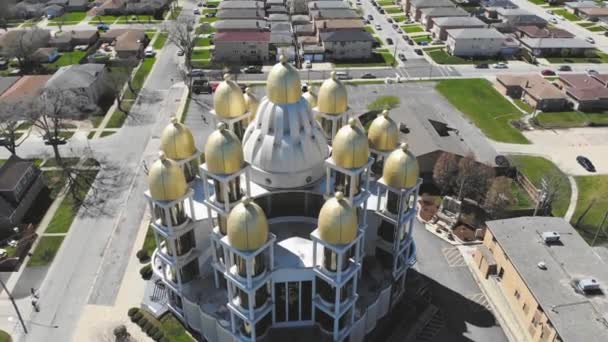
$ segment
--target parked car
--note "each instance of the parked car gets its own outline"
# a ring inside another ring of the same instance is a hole
[[[367,25],[371,24],[370,23],[370,21],[366,19],[365,18],[364,23]]]
[[[413,40],[409,39],[408,41],[407,39],[408,44],[413,46],[414,44]]]
[[[192,80],[192,90],[195,94],[199,94],[201,93],[206,94],[210,94],[214,91],[213,90],[208,80],[202,79]]]
[[[312,68],[312,64],[310,60],[306,60],[305,63],[305,68],[310,69]]]
[[[379,11],[380,14],[385,14],[385,13],[384,9],[380,8]]]
[[[587,68],[586,71],[589,74],[595,75],[599,74],[597,70],[589,68]]]
[[[258,65],[251,65],[246,67],[241,70],[245,73],[253,74],[262,73],[262,67]]]
[[[386,41],[388,45],[393,45],[393,40],[391,38],[387,38]]]
[[[375,79],[376,77],[376,76],[370,73],[366,73],[364,74],[359,78],[366,79]]]
[[[208,18],[209,18],[217,16],[216,15],[216,14],[215,12],[211,12],[209,13],[208,13],[204,16]]]
[[[204,76],[205,73],[204,70],[200,69],[192,69],[190,73],[190,76],[193,77],[199,77]]]
[[[397,33],[403,33],[402,29],[399,27],[396,29]]]
[[[398,57],[401,61],[405,61],[407,60],[404,54],[403,53],[399,53],[398,56]]]
[[[558,22],[557,18],[553,17],[550,17],[549,20],[551,23],[557,24]]]
[[[499,69],[507,69],[508,67],[508,65],[506,63],[502,62],[498,62],[493,65],[494,68]]]
[[[563,65],[558,68],[559,71],[572,71],[572,68],[568,65]]]
[[[375,27],[375,29],[379,31],[380,30],[382,30],[382,27],[378,24],[376,24]]]
[[[199,9],[197,8],[193,10],[193,14],[196,15],[200,15],[201,13]]]
[[[418,45],[423,46],[428,46],[429,44],[429,42],[425,41],[421,41],[423,42],[418,42]]]
[[[414,52],[419,55],[421,56],[423,55],[423,51],[420,49],[414,49]]]
[[[337,78],[341,80],[348,80],[352,78],[348,73],[349,72],[341,71],[337,71],[336,74]]]
[[[371,14],[367,16],[368,20],[374,20],[374,18]]]
[[[203,7],[203,3],[201,2],[200,2],[196,5],[199,7]]]
[[[182,50],[178,50],[177,55],[180,56],[184,56],[185,54],[186,53]]]
[[[387,18],[387,22],[389,23],[393,23],[393,20],[391,18]]]
[[[102,31],[106,31],[110,29],[110,26],[106,24],[98,24],[97,27],[98,30]]]
[[[542,70],[541,73],[543,76],[555,76],[556,74],[553,70],[547,69],[544,70]]]
[[[154,57],[156,54],[153,47],[152,46],[148,46],[144,51],[144,56],[147,57]]]
[[[587,37],[586,39],[585,37],[585,41],[586,41],[591,44],[595,44],[595,40],[591,37]]]
[[[589,172],[596,172],[596,170],[593,164],[587,157],[581,156],[577,156],[576,159],[579,164],[586,170]]]
[[[490,66],[486,63],[480,63],[475,65],[475,68],[480,69],[488,69],[489,67]]]

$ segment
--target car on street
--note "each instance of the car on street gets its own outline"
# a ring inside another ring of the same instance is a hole
[[[408,42],[408,44],[413,46],[414,44],[413,40],[410,39],[406,42]]]
[[[572,71],[572,68],[568,65],[563,65],[558,68],[559,71]]]
[[[393,40],[391,38],[387,38],[386,41],[388,45],[393,45]]]
[[[407,60],[404,54],[403,53],[399,53],[398,56],[398,57],[401,61],[405,61]]]
[[[553,12],[552,10],[546,10],[547,15],[548,14],[551,14],[552,16]]]
[[[503,62],[499,62],[497,63],[496,63],[492,66],[496,69],[507,69],[508,67],[509,66],[505,63]]]
[[[421,56],[423,55],[423,51],[420,49],[414,49],[414,52],[419,55]]]
[[[201,2],[200,2],[196,5],[199,7],[203,7],[203,3]]]
[[[480,69],[488,69],[489,67],[490,66],[486,63],[480,63],[475,65],[475,68]]]
[[[381,25],[377,24],[375,26],[376,31],[377,30],[382,30],[382,29]]]
[[[577,156],[576,159],[579,164],[586,170],[589,172],[596,172],[595,166],[593,164],[587,157],[583,156]]]
[[[242,72],[250,74],[255,74],[262,73],[262,67],[258,65],[250,65],[242,69]]]
[[[393,23],[393,20],[391,18],[387,18],[387,22],[389,23]]]
[[[201,13],[199,9],[197,7],[195,10],[194,8],[193,14],[196,15],[200,15]]]
[[[370,73],[366,73],[364,74],[359,78],[364,79],[375,79],[376,77],[376,76]]]
[[[365,19],[364,21],[365,25],[367,25],[371,24],[369,20]]]
[[[556,74],[553,70],[547,69],[544,70],[542,70],[541,73],[543,76],[555,76]]]
[[[422,46],[426,46],[429,45],[429,42],[425,41],[421,41],[423,42],[418,42],[418,45]]]
[[[367,16],[368,20],[374,20],[374,18],[371,14]]]
[[[378,10],[380,14],[385,14],[385,13],[384,9],[381,8]]]
[[[156,54],[153,47],[152,46],[148,46],[144,51],[145,58],[146,57],[154,57]]]
[[[586,40],[584,41],[586,41],[591,44],[594,44],[595,42],[595,41],[592,37],[588,37],[584,39]]]
[[[397,24],[393,24],[392,26],[395,30],[399,28],[399,27]]]
[[[398,28],[395,30],[399,33],[403,33],[403,32],[401,28]]]
[[[211,85],[208,80],[204,79],[197,79],[192,81],[192,91],[196,94],[201,94],[199,93],[207,94],[211,94],[213,90]]]
[[[352,78],[348,73],[349,72],[341,71],[337,71],[336,74],[337,78],[341,80],[348,80]]]
[[[102,31],[106,31],[110,29],[110,26],[106,24],[98,24],[97,27],[98,30]]]
[[[597,70],[589,68],[586,69],[587,74],[594,75],[595,75],[599,74]]]
[[[190,76],[193,77],[200,77],[205,75],[205,74],[204,70],[200,69],[192,69],[190,73]]]

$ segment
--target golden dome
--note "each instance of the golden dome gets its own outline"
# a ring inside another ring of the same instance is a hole
[[[397,148],[399,132],[397,124],[389,117],[387,109],[385,110],[375,118],[368,129],[368,138],[370,146],[374,149],[380,151],[391,151]]]
[[[251,89],[251,88],[247,87],[245,93],[244,97],[246,106],[248,111],[252,114],[249,118],[249,121],[253,121],[257,112],[257,109],[260,103],[258,99],[255,95]]]
[[[395,188],[409,188],[415,186],[419,175],[419,168],[418,163],[415,157],[408,149],[408,145],[404,143],[387,157],[384,163],[383,174],[383,178],[386,184]]]
[[[245,101],[242,91],[236,82],[232,81],[230,74],[224,74],[224,81],[219,84],[214,93],[213,99],[214,105],[214,109],[217,115],[222,118],[234,118],[242,115],[247,111],[247,107]]]
[[[188,187],[183,171],[177,163],[167,158],[162,151],[159,154],[159,159],[150,167],[148,175],[148,180],[150,195],[154,201],[172,201],[178,199],[187,193]]]
[[[308,102],[309,106],[311,109],[317,106],[317,97],[312,91],[312,87],[309,87],[307,91],[308,92],[303,93],[302,97]]]
[[[171,117],[171,122],[163,131],[161,135],[161,143],[160,147],[167,158],[174,160],[182,160],[190,157],[196,153],[196,149],[194,139],[191,130],[186,126],[181,123],[175,117]]]
[[[266,216],[260,206],[255,203],[248,197],[244,197],[241,202],[234,207],[230,212],[227,221],[227,234],[230,244],[235,248],[242,251],[253,251],[258,249],[266,243],[268,238],[268,224]]]
[[[346,86],[341,81],[337,79],[336,72],[332,70],[331,77],[323,82],[318,92],[317,105],[318,112],[319,111],[326,114],[338,114],[346,112],[348,108],[348,99]]]
[[[337,192],[334,197],[326,201],[320,210],[318,222],[319,235],[322,240],[331,244],[347,244],[351,242],[356,238],[358,226],[357,219],[357,210],[351,206],[348,201],[344,199],[342,192]]]
[[[204,148],[206,165],[210,172],[218,174],[231,174],[240,170],[244,164],[242,145],[238,138],[232,131],[228,130],[225,123],[220,123],[217,130],[216,130],[209,136]]]
[[[358,123],[356,119],[352,118],[347,122],[349,123],[338,130],[332,144],[332,157],[337,166],[350,169],[363,167],[368,161],[369,155],[369,146],[368,139],[363,128]]]
[[[299,73],[293,66],[288,63],[286,56],[281,55],[280,62],[273,66],[267,78],[267,95],[271,102],[275,104],[284,104],[295,103],[299,101],[301,97],[301,83]]]

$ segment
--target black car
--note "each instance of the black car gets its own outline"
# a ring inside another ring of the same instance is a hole
[[[370,73],[366,73],[364,74],[359,78],[364,79],[375,79],[376,77],[376,76]]]
[[[406,61],[406,58],[404,54],[403,53],[399,53],[398,56],[398,58],[402,61]]]
[[[421,56],[423,55],[423,51],[420,49],[414,49],[414,52],[419,55]]]
[[[558,68],[559,71],[572,71],[572,68],[568,65],[563,65]]]
[[[379,11],[380,14],[385,14],[385,13],[384,9],[380,8]]]
[[[596,172],[596,170],[594,166],[591,161],[587,158],[583,156],[577,156],[576,160],[583,168],[589,172]]]
[[[413,45],[412,46],[414,45],[414,41],[410,39],[410,40],[407,41],[409,45]]]
[[[480,63],[475,65],[475,68],[480,69],[488,69],[489,67],[490,66],[486,63]]]
[[[391,38],[387,38],[386,41],[388,45],[393,45],[393,40]]]
[[[368,20],[371,20],[369,21],[374,20],[374,18],[371,14],[367,16]]]

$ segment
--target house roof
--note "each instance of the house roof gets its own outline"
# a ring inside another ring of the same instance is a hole
[[[455,39],[485,38],[487,39],[496,38],[505,38],[504,35],[493,28],[464,28],[460,29],[453,29],[447,30],[449,36],[453,37]]]
[[[244,0],[233,0],[231,1],[223,1],[219,3],[218,9],[249,9],[254,8],[252,9],[258,8],[263,9],[264,7],[264,3],[260,1]]]
[[[597,342],[604,341],[608,335],[608,323],[605,315],[608,311],[608,301],[604,300],[608,283],[608,264],[598,256],[573,227],[561,217],[520,217],[510,219],[487,222],[488,228],[540,306],[563,341],[578,341]],[[575,289],[576,283],[585,277],[591,277],[600,282],[604,295],[586,295]],[[556,232],[560,234],[560,243],[549,245],[543,242],[541,235],[544,232]],[[538,265],[541,261],[546,266],[541,269]]]
[[[0,99],[8,101],[15,101],[25,97],[34,97],[39,96],[45,86],[52,76],[50,75],[27,75],[22,77],[18,80],[8,89],[0,96]]]
[[[20,79],[20,76],[10,76],[8,77],[0,77],[0,96],[7,90],[16,82]]]
[[[435,25],[442,27],[466,27],[464,26],[473,27],[484,27],[488,25],[483,22],[479,18],[467,16],[469,17],[440,17],[433,20]]]
[[[521,8],[498,8],[494,10],[500,15],[503,16],[516,16],[529,15],[533,15],[532,13],[528,11]]]
[[[297,25],[293,25],[294,31],[294,32],[299,33],[314,33],[315,31],[313,24],[299,24]]]
[[[577,38],[532,38],[524,37],[520,39],[522,44],[530,48],[537,49],[569,48],[586,49],[593,49],[595,46],[581,39]]]
[[[277,32],[285,32],[291,34],[291,31],[292,27],[290,23],[286,22],[274,22],[270,24],[270,29],[272,33]]]
[[[326,9],[324,10],[311,10],[310,13],[312,17],[316,20],[328,19],[353,18],[361,18],[354,10],[348,9],[349,10],[341,9]]]
[[[296,24],[297,23],[302,23],[307,24],[305,23],[310,23],[310,18],[306,15],[292,15],[291,19],[292,23]]]
[[[421,12],[423,16],[432,18],[435,17],[468,17],[471,15],[466,11],[459,7],[437,7],[433,8],[422,8]]]
[[[241,31],[232,31],[230,32],[219,32],[215,34],[214,41],[215,43],[222,42],[237,42],[241,41],[252,42],[266,42],[266,43],[270,41],[270,32],[263,32]]]
[[[418,9],[418,8],[437,7],[453,7],[454,3],[449,0],[412,0],[411,2],[411,6],[412,6]]]
[[[590,101],[602,99],[608,99],[608,88],[605,87],[604,84],[597,79],[586,74],[560,74],[560,80],[566,87],[566,93],[578,101]]]
[[[227,19],[232,18],[236,19],[259,18],[264,18],[264,13],[262,10],[254,9],[225,9],[218,11],[216,16],[221,19]]]
[[[9,191],[13,190],[16,185],[27,170],[29,168],[33,165],[33,161],[24,160],[12,154],[7,161],[0,167],[0,191]]]
[[[530,25],[520,26],[516,27],[516,30],[525,35],[531,38],[574,38],[575,35],[565,30],[558,28],[554,27],[540,28],[538,26]]]
[[[308,8],[311,9],[334,9],[345,8],[349,8],[349,6],[346,2],[342,1],[311,1],[313,2],[308,2]]]
[[[496,80],[506,86],[514,86],[521,87],[523,91],[527,93],[535,99],[537,100],[558,99],[566,99],[566,96],[555,86],[550,82],[539,75],[534,74],[530,75],[520,75],[505,74],[497,76]]]
[[[341,30],[337,31],[324,32],[320,33],[320,40],[326,42],[341,42],[364,41],[368,41],[372,42],[375,41],[374,37],[369,33],[365,31],[361,30]]]
[[[481,2],[480,0],[480,5],[485,8],[499,8],[497,7],[506,8],[515,8],[519,7],[512,2],[513,1],[507,0],[482,0]]]
[[[141,49],[143,45],[146,38],[146,35],[144,31],[130,30],[116,37],[115,48],[116,51],[137,51]]]
[[[608,16],[608,8],[604,7],[587,7],[583,8],[579,8],[578,10],[579,12],[588,16]]]
[[[89,87],[94,82],[98,79],[100,73],[104,71],[106,65],[100,64],[88,63],[86,64],[79,64],[61,67],[50,79],[47,83],[46,88],[71,89],[77,89]]]
[[[315,25],[318,30],[335,29],[363,29],[364,26],[362,21],[359,19],[336,19],[332,20],[319,20],[315,22]]]
[[[270,36],[270,43],[275,44],[293,44],[294,39],[293,34],[290,33],[292,32],[280,31],[271,31]]]
[[[224,30],[264,30],[268,29],[268,24],[266,20],[244,19],[229,19],[227,20],[219,20],[214,23],[215,29],[219,31]]]
[[[599,7],[597,3],[594,1],[575,1],[573,2],[567,2],[564,4],[566,8],[567,7],[575,9],[576,8],[584,8]]]

